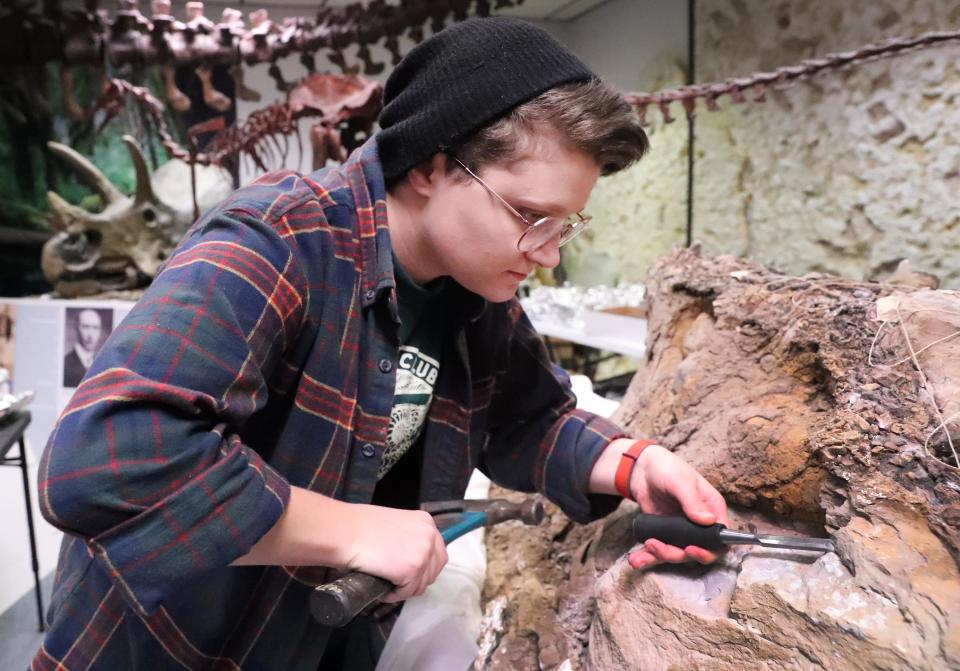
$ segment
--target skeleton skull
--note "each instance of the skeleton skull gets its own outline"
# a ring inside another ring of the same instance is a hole
[[[141,150],[133,137],[124,136],[136,173],[136,188],[134,196],[126,197],[87,159],[69,147],[52,141],[48,145],[52,152],[64,158],[101,197],[105,205],[101,212],[93,213],[68,203],[54,192],[48,192],[48,200],[55,214],[55,223],[61,230],[45,244],[42,255],[42,269],[60,295],[70,297],[117,289],[131,289],[148,284],[193,220],[190,167],[187,163],[174,159],[165,164],[151,176]],[[232,189],[232,178],[225,169],[215,166],[196,166],[197,204],[202,212],[228,195]]]

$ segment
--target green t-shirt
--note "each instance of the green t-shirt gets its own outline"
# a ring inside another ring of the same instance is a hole
[[[381,479],[416,442],[421,435],[439,374],[448,323],[443,310],[448,279],[440,278],[422,286],[413,281],[394,256],[394,262],[400,322],[399,335],[400,344],[394,400],[383,457],[377,476]]]

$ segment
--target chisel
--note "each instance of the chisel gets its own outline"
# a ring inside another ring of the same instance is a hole
[[[725,525],[718,523],[711,525],[699,525],[684,517],[640,514],[635,517],[632,527],[635,542],[642,543],[649,539],[657,539],[664,543],[682,548],[691,545],[714,551],[723,549],[726,545],[737,544],[753,544],[769,548],[802,550],[822,552],[835,552],[835,547],[832,539],[826,538],[783,536],[756,533],[755,531],[741,531],[728,529]]]

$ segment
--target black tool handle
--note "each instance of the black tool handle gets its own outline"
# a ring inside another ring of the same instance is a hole
[[[635,542],[642,543],[651,538],[659,540],[667,544],[683,548],[691,545],[710,550],[719,550],[725,547],[719,533],[727,528],[719,523],[707,526],[700,525],[680,516],[665,516],[645,514],[638,514],[633,521],[633,531]]]
[[[364,609],[393,590],[395,586],[386,579],[360,572],[351,572],[329,583],[316,587],[310,598],[310,609],[313,616],[323,625],[334,628],[345,625]]]

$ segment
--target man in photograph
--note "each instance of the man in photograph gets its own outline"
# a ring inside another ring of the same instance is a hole
[[[64,358],[63,375],[63,386],[73,388],[78,386],[85,373],[89,369],[102,341],[103,333],[103,321],[98,311],[90,308],[79,310],[75,323],[75,340],[73,346]]]

